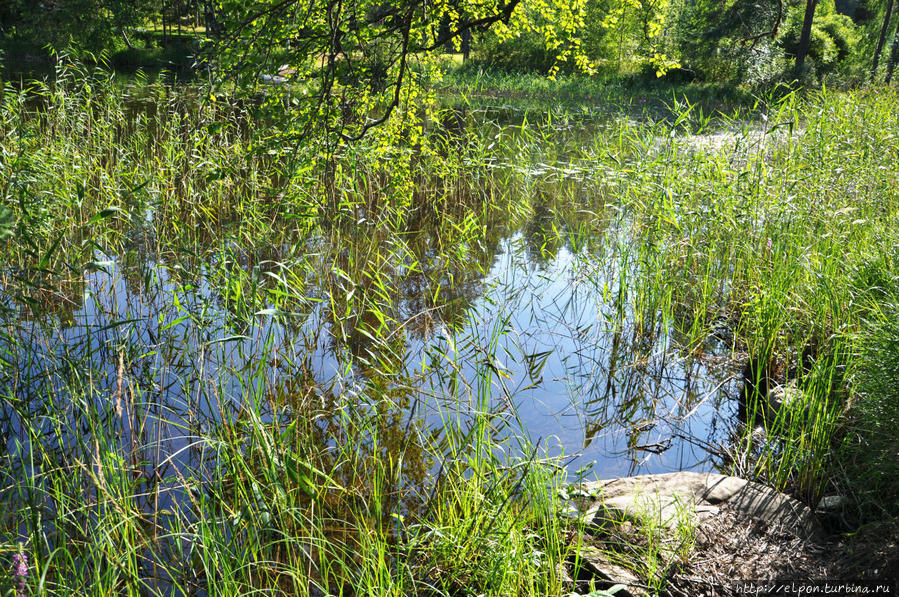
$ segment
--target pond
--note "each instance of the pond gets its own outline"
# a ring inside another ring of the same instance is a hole
[[[710,471],[724,466],[737,427],[732,336],[725,321],[715,334],[689,339],[677,330],[668,282],[657,272],[659,246],[634,226],[616,196],[626,179],[620,160],[641,161],[673,141],[657,134],[630,141],[632,156],[620,152],[621,141],[642,124],[629,116],[594,110],[544,117],[510,106],[452,110],[449,129],[478,131],[451,186],[468,177],[459,205],[447,205],[445,180],[424,181],[403,211],[389,207],[392,182],[364,171],[345,176],[348,199],[336,206],[339,217],[311,227],[302,213],[268,210],[284,199],[282,171],[263,179],[270,157],[233,157],[250,130],[245,113],[234,119],[233,136],[210,121],[189,125],[194,103],[159,88],[107,106],[107,129],[78,119],[76,108],[49,112],[102,148],[98,173],[90,174],[91,149],[60,172],[84,170],[97,189],[76,188],[77,201],[57,205],[59,187],[44,187],[42,170],[70,160],[66,138],[58,154],[37,145],[10,188],[26,199],[15,233],[22,249],[0,272],[3,437],[6,444],[3,501],[13,513],[41,509],[41,523],[20,516],[7,522],[8,541],[44,542],[47,554],[60,544],[96,541],[91,532],[116,512],[129,511],[155,547],[139,545],[141,576],[173,587],[177,559],[197,547],[196,529],[219,520],[222,542],[238,541],[250,520],[276,519],[270,500],[285,492],[309,507],[304,491],[357,496],[335,516],[359,517],[358,504],[381,490],[396,517],[425,510],[450,461],[481,450],[478,433],[491,437],[485,448],[499,462],[541,461],[564,481],[683,470]],[[133,183],[102,209],[107,168]],[[254,480],[269,456],[274,475],[294,488],[267,487]],[[44,111],[60,98],[30,102],[28,123],[46,126]],[[21,232],[41,222],[42,240]],[[205,582],[186,577],[201,593]],[[380,475],[397,487],[378,487]],[[80,506],[66,504],[77,493]]]
[[[812,505],[849,484],[874,512],[882,512],[887,447],[879,402],[892,400],[886,379],[895,299],[896,96],[893,91],[772,92],[726,115],[681,103],[670,116],[624,108],[457,102],[442,95],[422,130],[397,126],[348,145],[296,143],[281,103],[210,95],[199,87],[122,81],[73,67],[51,85],[3,86],[0,108],[0,381],[0,551],[28,557],[32,593],[159,594],[566,594],[560,566],[575,554],[580,528],[563,515],[572,481],[678,470],[721,471],[761,482]],[[856,398],[875,401],[847,419]]]
[[[711,470],[729,436],[735,411],[730,399],[736,385],[727,342],[710,336],[700,352],[686,353],[660,312],[635,314],[627,281],[634,279],[627,219],[594,214],[567,240],[559,235],[556,219],[546,206],[514,230],[499,220],[477,235],[475,254],[454,262],[429,249],[414,261],[429,264],[431,271],[403,271],[402,257],[390,267],[389,323],[353,304],[351,295],[378,289],[376,280],[365,289],[343,269],[352,258],[324,237],[251,251],[231,243],[183,261],[176,252],[154,252],[153,215],[146,216],[147,229],[133,236],[120,255],[96,252],[86,271],[18,309],[13,297],[19,290],[6,272],[5,347],[19,392],[31,396],[32,413],[45,408],[72,410],[72,405],[43,403],[48,395],[69,395],[76,370],[90,375],[99,411],[114,405],[117,416],[140,407],[122,403],[135,399],[146,411],[138,439],[128,424],[121,439],[153,450],[137,459],[150,475],[165,477],[176,464],[183,473],[191,468],[189,447],[203,442],[202,432],[260,401],[269,418],[280,412],[300,381],[320,395],[362,396],[374,385],[392,396],[401,412],[417,403],[415,415],[424,427],[439,428],[447,412],[483,408],[504,413],[510,435],[523,435],[540,444],[547,456],[564,458],[569,470],[600,477],[680,470]],[[240,292],[288,277],[300,280],[303,310],[291,312],[258,303],[249,318],[235,314]],[[528,175],[563,182],[585,173],[570,164],[538,164]],[[22,433],[17,424],[7,436],[9,453]],[[487,387],[470,389],[487,375]]]

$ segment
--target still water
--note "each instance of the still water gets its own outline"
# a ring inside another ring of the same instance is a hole
[[[467,271],[434,268],[448,288],[434,293],[434,277],[396,271],[398,295],[385,323],[370,312],[355,312],[340,263],[329,259],[320,239],[308,241],[299,267],[292,267],[285,247],[250,254],[232,250],[215,252],[191,267],[174,258],[144,256],[141,245],[123,255],[96,254],[87,272],[43,297],[38,312],[6,300],[4,349],[14,375],[5,381],[30,407],[32,424],[40,427],[44,409],[68,412],[76,426],[84,409],[98,409],[112,425],[120,425],[123,442],[133,447],[134,464],[152,478],[167,478],[175,466],[181,475],[197,467],[205,433],[221,421],[238,417],[253,405],[271,419],[305,416],[299,394],[350,404],[374,393],[393,397],[395,408],[424,428],[439,428],[447,413],[464,417],[478,409],[499,413],[506,426],[498,434],[526,436],[548,456],[562,458],[572,476],[577,469],[600,478],[639,473],[713,469],[717,447],[726,441],[735,409],[727,398],[734,385],[726,345],[710,337],[700,355],[683,352],[659,313],[636,325],[634,310],[620,300],[628,262],[619,256],[626,236],[621,223],[613,223],[583,247],[541,245],[540,223],[535,220],[520,230],[509,231],[472,258],[484,265]],[[281,279],[296,270],[304,271],[302,293],[289,312],[257,303],[250,315],[235,316],[236,300],[227,280],[241,277],[235,288],[265,286],[265,279]],[[27,446],[16,446],[20,422],[7,437],[8,453],[27,452]],[[72,392],[76,376],[89,376],[90,396]]]

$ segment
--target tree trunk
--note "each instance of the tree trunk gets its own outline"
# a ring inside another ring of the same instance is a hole
[[[808,53],[810,43],[810,39],[814,15],[818,0],[807,0],[804,19],[796,57],[796,70],[801,71]]]
[[[162,24],[163,42],[163,46],[166,47],[168,46],[168,42],[166,24],[166,2],[163,0],[161,7],[161,18]]]
[[[896,63],[899,58],[899,29],[894,34],[891,52],[886,75],[885,81],[888,85],[890,83],[894,68]]]
[[[135,48],[132,43],[128,37],[124,27],[120,27],[120,32],[126,44],[129,49],[134,50]]]
[[[878,42],[875,50],[871,72],[871,81],[875,79],[877,69],[880,57],[886,38],[888,29],[892,14],[894,0],[888,0],[886,11]]]
[[[204,17],[204,22],[206,30],[206,35],[210,37],[217,37],[220,32],[220,28],[213,4],[208,0],[203,3]]]

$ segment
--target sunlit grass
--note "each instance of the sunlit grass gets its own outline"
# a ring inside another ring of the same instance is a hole
[[[577,541],[557,514],[565,472],[516,426],[500,363],[504,320],[466,328],[470,306],[506,235],[534,222],[527,248],[535,263],[548,263],[564,249],[579,256],[577,286],[602,304],[603,326],[648,354],[662,345],[701,359],[711,333],[725,327],[735,369],[752,360],[758,385],[794,383],[802,398],[772,416],[758,395],[720,467],[767,482],[812,502],[835,486],[848,487],[869,503],[877,500],[846,475],[876,474],[877,487],[894,496],[888,443],[876,437],[896,419],[889,391],[899,165],[895,91],[766,95],[736,113],[712,115],[679,100],[669,118],[639,122],[621,118],[596,123],[596,113],[575,108],[502,122],[490,113],[449,112],[418,147],[373,148],[367,141],[322,157],[314,147],[278,145],[277,123],[259,119],[252,102],[211,101],[201,89],[138,84],[124,87],[71,65],[56,83],[4,89],[0,112],[0,246],[2,253],[2,424],[8,448],[2,462],[2,547],[12,553],[21,542],[35,566],[28,585],[35,593],[245,593],[265,591],[287,594],[563,594],[560,567]],[[440,335],[447,347],[418,371],[407,366],[407,338],[430,339]],[[122,280],[109,299],[88,297],[103,316],[87,322],[81,307],[98,280]],[[342,374],[324,380],[309,359],[322,343],[331,347]],[[439,369],[440,384],[428,384],[424,369]],[[439,425],[421,413],[438,403]],[[712,140],[694,133],[727,132]],[[862,430],[862,445],[846,429]]]

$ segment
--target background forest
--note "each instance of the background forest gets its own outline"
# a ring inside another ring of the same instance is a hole
[[[706,0],[577,0],[564,8],[547,11],[536,1],[521,7],[528,24],[511,29],[500,27],[466,30],[444,47],[447,53],[460,52],[469,67],[534,72],[582,71],[606,76],[667,73],[682,80],[744,82],[762,85],[793,74],[798,62],[802,76],[835,77],[845,81],[891,77],[899,50],[896,30],[899,11],[894,10],[894,0],[729,0],[722,2]],[[203,40],[223,35],[234,11],[227,1],[167,0],[159,2],[112,0],[49,0],[45,2],[2,0],[0,7],[0,46],[11,56],[45,57],[44,47],[71,48],[110,55],[114,64],[137,66],[161,66],[182,64],[204,44]],[[555,39],[546,21],[569,19],[568,12],[578,16],[566,30],[567,37],[578,40],[577,57]],[[444,17],[441,27],[450,27],[450,19]]]

